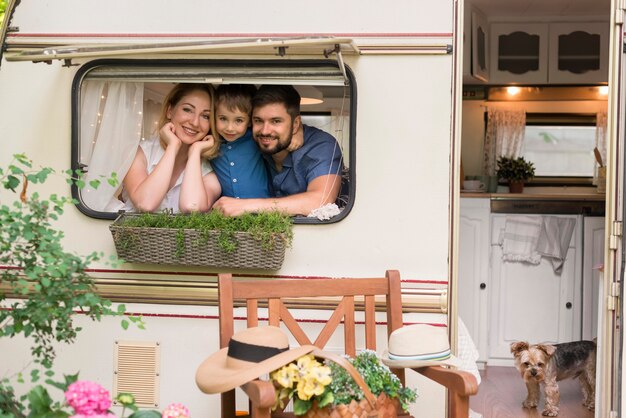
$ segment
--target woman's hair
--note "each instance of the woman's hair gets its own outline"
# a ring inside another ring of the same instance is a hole
[[[213,86],[209,84],[184,83],[180,83],[175,85],[165,98],[163,102],[157,128],[157,134],[163,126],[170,121],[167,114],[169,107],[173,108],[186,96],[196,91],[201,91],[208,94],[210,101],[210,114],[209,125],[210,127],[209,134],[216,132],[215,125],[215,109],[214,102],[215,92]],[[202,154],[202,158],[210,159],[214,158],[218,155],[219,147],[219,142],[216,137],[213,146]],[[167,144],[160,138],[161,147],[165,148]]]
[[[262,85],[253,98],[252,103],[252,108],[262,107],[271,104],[279,103],[284,105],[293,122],[296,117],[300,115],[300,95],[294,87],[290,85]]]

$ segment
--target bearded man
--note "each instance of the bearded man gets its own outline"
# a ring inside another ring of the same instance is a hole
[[[283,85],[266,85],[259,88],[252,101],[252,131],[254,139],[265,159],[270,173],[272,193],[276,197],[266,198],[240,199],[222,196],[212,207],[230,216],[235,216],[248,212],[276,210],[293,215],[307,215],[314,209],[336,201],[341,185],[342,157],[341,149],[335,138],[329,134],[317,128],[302,124],[300,113],[300,96],[293,86]],[[287,149],[295,135],[301,135],[303,146],[292,152]]]

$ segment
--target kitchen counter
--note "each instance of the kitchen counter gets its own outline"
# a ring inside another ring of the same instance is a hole
[[[565,193],[553,192],[531,193],[496,193],[474,192],[461,192],[460,195],[463,198],[485,198],[499,200],[564,200],[568,201],[575,200],[605,201],[605,194],[601,193],[591,192],[583,193],[585,192]]]
[[[565,193],[561,190],[545,190],[540,192],[536,190],[532,192],[515,194],[516,193],[501,193],[461,192],[461,198],[490,199],[490,213],[499,213],[538,214],[575,214],[589,216],[605,216],[605,194],[595,192],[595,188],[590,191],[569,190]]]

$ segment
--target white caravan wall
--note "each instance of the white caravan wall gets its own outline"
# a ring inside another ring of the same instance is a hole
[[[441,288],[448,279],[449,220],[449,175],[451,159],[452,55],[345,55],[345,61],[354,73],[356,82],[356,198],[352,211],[342,222],[326,225],[296,225],[293,249],[288,250],[280,275],[348,277],[382,276],[387,268],[399,269],[403,279],[438,281]],[[452,43],[454,1],[341,1],[294,2],[285,0],[268,2],[191,0],[176,2],[161,0],[97,0],[28,0],[19,5],[11,25],[20,27],[18,36],[73,38],[96,33],[95,41],[112,38],[117,42],[132,42],[159,35],[206,38],[214,36],[338,34],[352,37],[359,43],[372,45]],[[86,325],[76,344],[60,350],[58,373],[81,371],[81,378],[97,380],[110,389],[112,380],[113,344],[116,339],[160,342],[162,348],[161,405],[179,400],[191,407],[194,418],[215,417],[219,408],[219,399],[200,394],[192,378],[199,361],[218,348],[218,333],[214,307],[138,304],[129,306],[130,311],[167,317],[146,316],[147,331],[121,331],[116,320],[106,319],[102,324]],[[4,166],[15,152],[25,152],[38,165],[51,166],[60,171],[70,168],[71,88],[73,77],[79,67],[63,68],[58,61],[50,65],[2,61],[0,68],[0,146],[0,165]],[[57,224],[64,232],[68,249],[84,254],[93,251],[115,254],[108,221],[89,218],[70,207]],[[418,386],[422,395],[412,413],[417,417],[443,417],[443,392],[409,371],[409,383]],[[1,357],[11,359],[11,365],[0,361],[0,376],[8,373],[7,367],[24,365],[29,358],[26,341],[1,339],[0,348]],[[218,269],[201,269],[182,266],[122,265],[122,269],[165,272],[197,271],[214,278]],[[43,192],[70,195],[69,187],[59,175],[47,183]],[[445,313],[404,317],[407,322],[447,323]],[[151,278],[150,274],[126,274],[130,278]],[[176,274],[161,274],[160,278],[176,279]],[[210,59],[215,57],[187,55],[194,58]],[[5,203],[6,193],[0,191],[0,200]]]
[[[23,33],[106,33],[135,34],[139,33],[184,34],[241,34],[264,33],[289,34],[312,33],[375,33],[379,34],[452,33],[452,1],[412,0],[400,0],[388,3],[375,0],[357,1],[339,1],[327,0],[309,1],[273,0],[262,2],[253,2],[248,0],[220,1],[186,0],[175,2],[167,0],[110,0],[105,2],[98,0],[65,0],[61,2],[38,0],[30,0],[24,2],[18,7],[13,24],[18,25]]]
[[[399,269],[405,279],[446,281],[448,272],[448,187],[449,183],[452,56],[407,56],[368,55],[364,56],[346,56],[346,62],[355,73],[357,94],[356,165],[356,200],[351,214],[341,222],[325,226],[296,226],[293,248],[287,252],[281,274],[359,277],[382,273],[389,268]],[[51,165],[60,170],[69,167],[70,147],[70,106],[71,80],[78,67],[62,68],[57,61],[51,65],[4,61],[0,69],[0,84],[4,96],[0,109],[10,125],[3,131],[11,141],[3,146],[5,156],[24,151],[39,164]],[[188,17],[203,15],[204,2],[189,2],[165,13],[158,3],[123,2],[124,7],[115,7],[116,2],[106,2],[106,9],[98,2],[70,2],[55,3],[32,1],[19,6],[12,24],[20,28],[19,35],[63,33],[132,32],[160,33],[197,32],[206,27],[204,22]],[[263,21],[264,33],[294,32],[298,28],[291,20],[303,21],[299,32],[360,31],[365,43],[389,44],[394,42],[382,34],[392,30],[403,37],[403,42],[424,43],[423,38],[412,39],[407,33],[448,35],[437,42],[450,43],[452,4],[437,2],[407,2],[400,12],[388,11],[389,7],[358,7],[368,12],[350,20],[351,11],[345,9],[342,22],[334,20],[333,8],[320,5],[312,9],[306,19],[277,19],[260,10],[248,15],[252,22]],[[69,247],[78,251],[98,250],[115,253],[108,227],[110,222],[90,219],[73,209],[60,222],[66,233]],[[68,187],[60,181],[58,188],[49,188],[58,194],[68,193]],[[82,18],[67,19],[67,16],[81,16],[88,3],[90,13]],[[238,8],[224,10],[229,3],[220,3],[223,14],[233,13]],[[259,30],[246,24],[238,26],[249,32]],[[184,8],[185,19],[176,15]],[[231,31],[236,26],[230,18],[229,22]],[[127,19],[119,19],[120,13],[126,14]],[[140,14],[139,3],[146,7]],[[107,19],[114,12],[117,18]],[[394,21],[393,28],[385,26]]]

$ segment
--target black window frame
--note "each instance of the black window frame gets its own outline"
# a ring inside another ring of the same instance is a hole
[[[111,59],[97,59],[84,64],[76,73],[72,83],[71,106],[71,170],[82,170],[80,162],[80,110],[82,82],[92,69],[102,66],[158,67],[174,69],[181,66],[188,67],[225,66],[239,66],[243,68],[247,66],[274,67],[292,68],[333,66],[341,70],[337,61],[325,59],[288,60],[268,59]],[[348,179],[344,184],[342,180],[342,189],[348,192],[349,198],[341,213],[328,220],[323,221],[305,216],[294,216],[294,224],[329,224],[341,221],[352,211],[356,196],[356,114],[357,94],[356,82],[353,71],[344,63],[344,74],[347,79],[346,83],[349,93],[349,108],[350,115],[349,124],[348,155],[349,166],[347,171]],[[105,212],[93,210],[83,203],[79,188],[74,183],[71,187],[71,193],[76,202],[76,206],[81,213],[91,218],[113,220],[120,214],[115,212]]]

